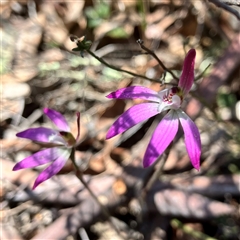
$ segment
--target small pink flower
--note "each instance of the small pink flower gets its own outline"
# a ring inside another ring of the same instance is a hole
[[[46,169],[41,172],[35,181],[33,188],[34,189],[41,183],[45,181],[50,178],[61,170],[69,158],[76,142],[79,136],[79,129],[80,113],[77,114],[78,134],[76,140],[70,132],[69,126],[64,117],[58,112],[51,109],[45,108],[44,112],[53,123],[57,126],[59,130],[52,129],[43,127],[35,128],[31,128],[24,131],[16,134],[17,137],[25,138],[42,143],[50,143],[53,147],[42,150],[26,158],[19,162],[13,167],[13,171],[22,169],[35,167],[41,165],[48,163],[51,163]]]
[[[123,88],[111,93],[107,96],[108,98],[125,99],[135,99],[137,98],[150,101],[150,102],[136,105],[132,107],[125,112],[113,123],[108,132],[106,138],[109,139],[127,130],[140,122],[145,120],[166,110],[170,110],[161,121],[153,134],[145,153],[142,166],[147,167],[153,164],[156,160],[166,149],[173,140],[178,130],[180,120],[184,132],[186,148],[193,167],[199,170],[200,166],[201,144],[199,131],[196,125],[184,111],[180,108],[184,98],[187,95],[191,88],[194,80],[194,67],[196,52],[193,48],[188,53],[184,61],[183,70],[179,82],[178,87],[174,87],[158,92],[156,92],[148,88],[140,86],[134,86]]]

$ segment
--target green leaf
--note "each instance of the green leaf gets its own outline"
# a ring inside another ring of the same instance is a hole
[[[119,27],[117,28],[112,30],[107,33],[107,35],[113,38],[128,38],[129,36],[129,34],[123,29],[125,28]]]
[[[104,67],[102,71],[102,74],[106,76],[107,78],[111,79],[112,82],[112,79],[117,80],[122,79],[123,76],[122,73],[119,72],[108,67]]]
[[[230,93],[219,93],[217,96],[217,100],[218,106],[223,107],[233,107],[233,105],[235,105],[237,101],[236,96],[234,94]]]
[[[100,3],[96,5],[95,8],[100,18],[104,19],[108,19],[110,15],[110,5],[106,3]]]

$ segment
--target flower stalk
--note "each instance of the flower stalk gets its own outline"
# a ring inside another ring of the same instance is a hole
[[[75,157],[74,152],[71,157],[71,159],[75,169],[75,175],[88,191],[92,198],[97,202],[101,209],[104,215],[109,221],[112,227],[119,236],[123,236],[122,235],[117,227],[113,221],[112,222],[111,216],[107,208],[100,202],[98,198],[89,187],[86,181],[84,180],[82,172],[79,169],[77,165],[75,159]]]
[[[163,82],[159,79],[150,78],[146,76],[139,74],[126,70],[119,68],[113,65],[106,62],[105,60],[98,56],[90,50],[90,45],[91,47],[90,41],[86,41],[84,37],[79,38],[73,35],[71,35],[70,38],[71,41],[76,43],[77,44],[77,48],[72,49],[72,51],[76,51],[80,52],[81,56],[84,57],[83,52],[84,54],[84,51],[88,52],[90,55],[106,66],[112,69],[117,71],[126,73],[131,75],[135,77],[140,77],[138,78],[146,79],[153,82],[161,83]]]
[[[106,66],[112,69],[117,71],[126,73],[131,75],[135,77],[140,77],[138,78],[146,79],[153,82],[162,83],[160,79],[158,79],[150,78],[144,75],[139,74],[126,70],[119,68],[106,62],[106,61],[99,57],[90,50],[86,50],[89,54],[95,58],[100,62]]]
[[[170,73],[174,79],[178,80],[178,77],[169,69],[164,65],[162,61],[158,58],[156,54],[145,46],[143,40],[139,39],[138,38],[137,42],[142,49],[146,51],[146,52],[154,57],[162,68],[163,70]]]

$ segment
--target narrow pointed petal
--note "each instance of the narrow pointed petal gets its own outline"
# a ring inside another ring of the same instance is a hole
[[[53,161],[60,156],[61,152],[58,147],[53,147],[55,148],[51,148],[45,149],[34,154],[26,158],[19,162],[14,166],[13,171],[19,170],[21,169],[30,168],[45,164],[50,162]]]
[[[153,134],[146,151],[144,157],[143,161],[143,165],[144,167],[148,167],[153,164],[162,153],[163,153],[174,138],[178,130],[179,123],[177,115],[175,111],[174,110],[170,110],[168,114],[164,116],[164,117],[158,125],[156,129]]]
[[[120,89],[114,92],[113,92],[106,96],[107,98],[126,99],[135,99],[137,98],[150,101],[159,102],[159,96],[157,92],[150,89],[146,87],[138,86],[131,86],[129,87]]]
[[[45,107],[44,112],[48,117],[58,128],[60,130],[64,131],[69,132],[70,130],[69,126],[66,120],[63,115],[56,111],[48,108],[46,108]]]
[[[181,110],[178,110],[177,113],[183,129],[185,137],[185,143],[188,154],[192,164],[194,168],[195,168],[198,170],[200,169],[200,165],[201,145],[201,141],[199,131],[196,125],[190,118],[186,113]]]
[[[190,90],[192,86],[194,79],[194,68],[196,52],[195,49],[191,49],[187,54],[187,55],[185,58],[183,66],[183,70],[180,78],[178,86],[182,89],[183,93],[183,95],[186,95]]]
[[[51,129],[43,127],[38,127],[40,128],[31,128],[24,131],[16,134],[17,137],[26,138],[31,140],[40,142],[45,143],[52,143],[61,144],[65,144],[65,142],[61,136],[60,135],[58,131]]]
[[[113,124],[110,128],[107,134],[106,139],[112,138],[112,137],[125,131],[137,124],[159,113],[158,108],[159,104],[157,103],[143,103],[134,106],[129,109],[122,114]]]
[[[52,177],[54,175],[58,173],[63,167],[67,161],[71,153],[71,149],[58,149],[62,151],[61,152],[60,156],[49,166],[39,174],[39,175],[35,181],[33,188],[34,189],[40,184],[45,181]]]

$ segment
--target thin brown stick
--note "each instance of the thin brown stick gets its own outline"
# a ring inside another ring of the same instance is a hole
[[[217,6],[218,7],[223,9],[231,13],[235,16],[236,16],[239,21],[240,19],[240,13],[236,10],[229,6],[230,4],[224,1],[216,0],[209,0],[209,2],[210,2]],[[235,5],[237,4],[233,4],[231,5]]]
[[[90,50],[86,50],[86,51],[100,62],[104,64],[106,66],[117,71],[124,72],[133,76],[149,80],[153,82],[162,83],[160,79],[149,78],[149,77],[143,75],[137,74],[133,72],[127,70],[121,69],[117,67],[106,62],[106,61],[99,57]]]
[[[167,68],[157,56],[156,54],[145,46],[144,47],[144,43],[143,40],[139,39],[138,38],[137,42],[141,48],[147,52],[147,53],[151,55],[156,59],[159,64],[165,71],[170,73],[174,79],[178,80],[179,79],[172,71]]]
[[[240,0],[219,0],[222,2],[228,5],[231,5],[240,6]]]
[[[107,208],[101,203],[97,197],[92,191],[89,187],[87,183],[84,179],[81,171],[79,170],[77,165],[75,161],[74,154],[74,150],[73,153],[71,155],[71,159],[75,168],[75,174],[76,176],[88,191],[89,193],[92,197],[97,203],[100,207],[102,211],[102,212],[109,221],[112,227],[116,232],[119,236],[123,237],[119,230],[113,222],[111,218],[111,216]]]

